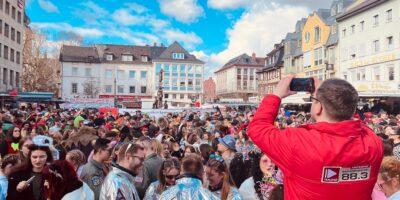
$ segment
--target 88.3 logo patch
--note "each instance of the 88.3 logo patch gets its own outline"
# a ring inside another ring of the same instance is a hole
[[[368,180],[370,177],[370,166],[359,166],[350,168],[336,167],[330,167],[326,166],[328,167],[324,167],[322,173],[321,182],[326,183],[337,183],[341,182],[358,181]]]

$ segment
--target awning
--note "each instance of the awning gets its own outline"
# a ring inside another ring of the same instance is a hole
[[[389,97],[400,98],[400,92],[396,93],[384,93],[368,92],[359,92],[359,97]]]
[[[310,96],[310,94],[302,92],[303,93],[298,93],[282,99],[281,104],[309,104],[312,103],[308,101]]]

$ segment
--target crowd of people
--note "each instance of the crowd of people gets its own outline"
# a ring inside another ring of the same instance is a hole
[[[335,126],[325,123],[323,128],[315,128],[314,118],[318,118],[318,105],[313,105],[311,113],[293,112],[280,108],[279,95],[268,95],[258,110],[250,110],[240,111],[228,108],[224,114],[220,112],[206,113],[185,111],[180,113],[168,113],[165,117],[154,118],[138,110],[133,116],[128,113],[115,115],[110,112],[104,113],[94,109],[65,110],[31,106],[5,110],[0,113],[0,152],[1,156],[0,189],[0,200],[7,199],[42,200],[73,199],[97,200],[120,199],[132,200],[179,199],[222,199],[269,200],[290,199],[318,199],[318,194],[314,194],[305,187],[318,185],[325,190],[330,190],[330,196],[341,191],[331,184],[325,184],[333,179],[324,179],[317,183],[310,179],[301,182],[310,174],[316,174],[321,180],[321,171],[311,171],[318,168],[318,161],[331,162],[331,157],[318,158],[324,151],[333,152],[332,157],[336,154],[355,154],[360,151],[371,155],[372,160],[379,160],[375,174],[375,163],[371,164],[372,168],[366,175],[371,178],[373,190],[365,189],[356,185],[353,189],[355,194],[365,192],[361,196],[375,199],[400,199],[400,114],[394,115],[383,110],[373,111],[366,110],[353,116],[345,126],[339,125]],[[362,129],[368,129],[380,138],[378,143],[374,140],[367,142],[382,145],[383,160],[379,155],[380,150],[364,149],[351,149],[347,152],[341,152],[341,149],[318,149],[310,143],[306,153],[297,149],[310,139],[322,143],[326,142],[319,133],[311,130],[317,129],[321,132],[335,131],[338,126],[342,130],[348,126],[350,131],[355,126],[353,122],[363,123]],[[308,153],[308,159],[314,159],[316,166],[308,166],[307,160],[301,157]],[[296,136],[293,131],[302,129],[310,136]],[[316,95],[311,100],[324,102],[323,97]],[[264,107],[274,107],[278,109],[276,113],[270,112]],[[303,191],[304,196],[296,195],[296,190]],[[349,187],[350,182],[343,182]],[[284,135],[285,139],[278,135]]]

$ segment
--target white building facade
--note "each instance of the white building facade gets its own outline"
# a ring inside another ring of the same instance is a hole
[[[354,87],[358,90],[361,96],[399,96],[400,92],[400,0],[385,0],[381,1],[373,1],[357,2],[349,8],[345,14],[337,18],[339,25],[339,56],[340,68],[337,76],[345,79],[352,83]]]
[[[163,100],[167,102],[169,106],[178,106],[183,107],[191,105],[194,99],[198,100],[202,98],[203,85],[204,63],[188,53],[176,42],[169,47],[159,46],[138,46],[116,45],[96,45],[92,47],[63,46],[60,57],[61,65],[61,93],[63,99],[71,99],[94,98],[107,99],[112,98],[117,100],[122,107],[127,107],[123,104],[139,99],[143,102],[153,102],[158,90],[159,71],[164,68],[163,86],[164,94]],[[178,58],[178,54],[184,56]]]
[[[246,54],[243,54],[239,56],[232,59],[227,63],[220,69],[215,72],[216,80],[216,92],[217,96],[221,99],[227,98],[228,99],[241,99],[244,101],[248,101],[250,97],[256,97],[258,93],[257,84],[257,77],[256,72],[262,68],[265,61],[265,59],[261,58],[257,58],[254,53],[251,57]]]
[[[22,71],[22,59],[23,41],[25,24],[24,21],[25,12],[24,7],[24,1],[14,0],[0,0],[0,74],[0,92],[3,92],[17,88],[20,88],[20,79]]]

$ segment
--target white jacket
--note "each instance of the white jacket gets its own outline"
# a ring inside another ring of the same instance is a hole
[[[239,193],[240,193],[244,200],[260,200],[255,190],[254,186],[254,182],[253,177],[249,177],[251,178],[246,179],[241,185],[239,189]]]
[[[83,182],[83,186],[78,189],[75,190],[71,192],[66,194],[62,199],[63,200],[94,200],[94,194],[93,192],[87,184]]]

